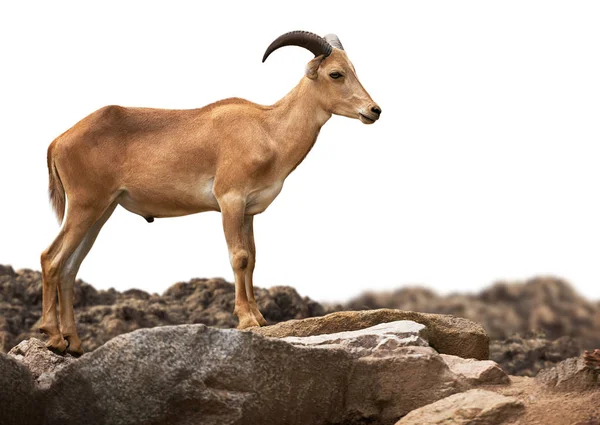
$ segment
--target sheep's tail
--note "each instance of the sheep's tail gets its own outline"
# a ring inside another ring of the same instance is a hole
[[[56,167],[52,153],[53,146],[54,142],[48,147],[47,160],[49,176],[49,195],[50,201],[60,224],[61,224],[64,218],[66,200],[64,187],[61,180]]]

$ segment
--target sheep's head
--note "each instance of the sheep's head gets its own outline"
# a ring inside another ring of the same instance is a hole
[[[380,117],[381,111],[380,107],[375,103],[359,81],[354,68],[337,36],[332,34],[322,37],[312,33],[303,31],[296,31],[284,34],[273,41],[264,54],[263,61],[275,50],[283,46],[292,45],[304,47],[316,55],[306,66],[306,77],[313,81],[315,91],[318,95],[324,108],[334,114],[360,119],[364,124],[372,124]]]

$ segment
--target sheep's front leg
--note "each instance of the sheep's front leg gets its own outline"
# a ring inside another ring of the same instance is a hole
[[[260,326],[257,320],[254,316],[250,308],[245,285],[246,271],[248,267],[249,255],[249,250],[244,235],[244,223],[245,201],[243,197],[236,194],[228,194],[219,199],[219,203],[221,210],[225,237],[228,247],[231,265],[235,276],[235,305],[234,314],[238,316],[239,322],[238,329],[243,329],[255,326]]]
[[[254,293],[253,284],[253,273],[255,266],[256,253],[253,229],[253,216],[247,215],[244,220],[244,232],[246,240],[245,241],[248,248],[249,255],[248,266],[246,270],[245,283],[247,296],[249,301],[250,310],[259,324],[263,326],[268,325],[258,308]]]

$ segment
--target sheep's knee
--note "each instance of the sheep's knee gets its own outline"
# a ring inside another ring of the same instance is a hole
[[[54,281],[58,278],[59,272],[59,265],[50,254],[49,250],[45,250],[41,255],[41,261],[42,271],[44,279],[44,284],[50,284],[50,281]]]
[[[248,267],[249,259],[249,254],[246,250],[242,249],[234,252],[231,257],[231,262],[232,268],[236,271],[240,270],[244,270]]]

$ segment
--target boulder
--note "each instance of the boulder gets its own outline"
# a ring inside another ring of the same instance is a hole
[[[0,423],[3,425],[37,425],[42,423],[42,410],[35,390],[32,376],[25,366],[14,359],[4,354],[0,353]]]
[[[32,338],[23,341],[9,351],[8,355],[14,358],[24,365],[28,368],[37,387],[40,388],[49,388],[53,380],[55,373],[63,368],[70,363],[76,358],[68,354],[64,355],[59,355],[48,350],[44,342],[36,338]]]
[[[562,361],[553,368],[543,370],[535,377],[536,381],[554,390],[563,391],[577,391],[600,388],[600,382],[599,378],[600,372],[592,365],[587,362],[584,356],[580,356]]]
[[[472,386],[485,385],[505,385],[511,382],[509,377],[499,366],[496,362],[489,360],[484,360],[464,359],[456,356],[441,354],[442,359],[446,362],[452,372],[464,378],[467,383]]]
[[[489,339],[483,328],[478,324],[469,320],[452,316],[386,309],[377,310],[338,312],[319,317],[296,320],[291,320],[274,325],[260,328],[252,328],[253,332],[269,337],[282,338],[293,336],[302,337],[358,330],[384,323],[405,320],[410,320],[425,325],[426,329],[425,334],[430,346],[441,353],[454,355],[465,358],[474,358],[480,360],[488,360],[489,352]]]
[[[403,417],[396,425],[498,425],[517,419],[524,409],[524,404],[513,397],[508,397],[489,391],[478,389],[474,389],[465,392],[453,395],[415,410]]]
[[[44,398],[46,425],[95,424],[123,425],[128,424],[258,424],[268,422],[273,425],[356,423],[389,424],[412,410],[464,389],[463,382],[452,373],[436,351],[426,346],[395,346],[394,341],[406,339],[407,327],[412,328],[412,335],[417,335],[424,330],[416,324],[406,324],[396,336],[389,328],[381,327],[371,332],[375,337],[353,336],[355,343],[380,338],[379,342],[362,351],[341,340],[336,344],[333,339],[324,344],[316,344],[295,340],[291,342],[261,336],[255,333],[211,328],[201,325],[170,326],[139,330],[116,337],[95,351],[67,364],[53,375],[50,388],[40,389]]]

